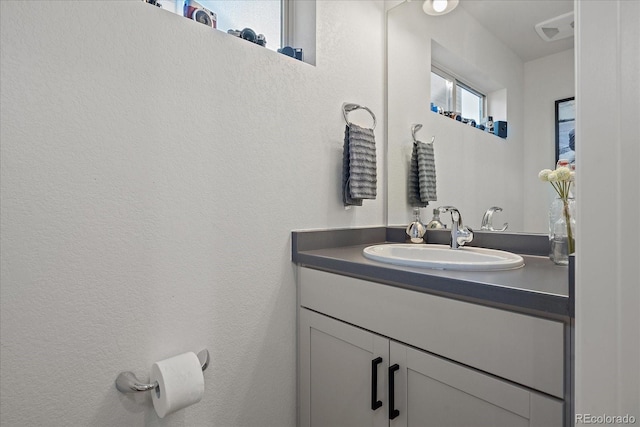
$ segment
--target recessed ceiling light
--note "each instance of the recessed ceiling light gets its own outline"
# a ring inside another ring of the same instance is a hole
[[[434,11],[438,12],[439,13],[443,12],[446,9],[448,2],[447,0],[434,0],[432,4]]]
[[[423,5],[423,9],[426,14],[435,16],[439,15],[443,15],[450,12],[458,6],[459,0],[425,0]]]

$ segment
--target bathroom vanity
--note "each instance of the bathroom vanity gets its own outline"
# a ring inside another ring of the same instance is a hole
[[[402,238],[385,228],[293,233],[293,260],[297,264],[299,307],[298,373],[299,426],[426,426],[567,426],[570,401],[570,335],[572,314],[567,269],[555,266],[547,257],[524,255],[525,267],[515,270],[488,272],[449,271],[396,266],[369,260],[362,256],[362,250],[369,245]]]

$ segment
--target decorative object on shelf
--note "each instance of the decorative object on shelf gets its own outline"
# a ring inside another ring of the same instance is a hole
[[[507,136],[507,122],[505,121],[498,121],[494,122],[494,134],[502,138],[506,138]]]
[[[199,22],[213,28],[217,28],[217,17],[216,13],[215,13],[193,0],[186,0],[184,4],[183,11],[183,15],[189,19],[193,19],[194,21]]]
[[[303,50],[302,48],[296,48],[289,46],[285,46],[285,47],[278,49],[277,52],[294,58],[301,61],[304,61],[304,57]]]
[[[558,195],[558,199],[552,203],[549,214],[550,226],[549,234],[551,247],[550,252],[550,257],[556,264],[563,265],[568,265],[568,255],[575,252],[575,229],[574,200],[571,196],[571,187],[575,179],[575,172],[568,167],[564,166],[559,166],[556,170],[545,169],[541,171],[538,176],[544,182],[549,182],[552,186]]]
[[[409,237],[412,243],[426,243],[424,238],[426,231],[426,227],[421,221],[419,208],[414,208],[413,212],[414,214],[414,220],[406,229],[406,233]]]
[[[552,204],[549,215],[550,219],[550,259],[559,265],[568,265],[570,253],[568,232],[569,228],[575,231],[575,199],[571,198],[567,198],[567,204],[570,215],[569,214],[570,227],[567,227],[564,211],[565,209],[565,203],[561,198],[556,198]]]
[[[439,216],[440,211],[437,207],[436,209],[433,209],[433,217],[431,221],[426,225],[427,229],[446,229],[446,225],[445,225],[440,221],[440,217]]]
[[[460,122],[469,126],[495,135],[506,140],[508,125],[507,121],[498,121],[494,122],[492,116],[484,117],[480,123],[473,119],[463,117],[460,112],[449,111],[445,111],[433,103],[430,103],[430,110],[435,113],[452,119]]]
[[[485,118],[484,121],[485,130],[490,133],[494,133],[494,126],[493,117],[491,116],[489,116]]]
[[[152,5],[154,5],[158,7],[162,8],[162,5],[156,0],[143,0],[143,1]]]
[[[265,36],[262,34],[256,34],[256,32],[250,28],[245,28],[242,30],[235,30],[231,29],[227,31],[227,33],[251,42],[261,46],[265,47],[267,43]]]

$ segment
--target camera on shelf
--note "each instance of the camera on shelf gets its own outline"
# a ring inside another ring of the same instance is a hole
[[[185,0],[184,4],[183,13],[185,17],[189,18],[213,28],[217,28],[217,15],[213,12],[193,0]]]
[[[249,28],[245,28],[242,30],[228,30],[228,34],[241,38],[262,46],[266,46],[267,41],[263,34],[256,34],[256,32]]]
[[[487,117],[482,119],[481,125],[484,125],[485,130],[490,133],[493,133],[494,131],[494,124],[492,115]]]
[[[288,56],[292,57],[301,61],[303,61],[303,52],[302,48],[295,48],[288,46],[286,46],[282,48],[277,50],[278,52]]]

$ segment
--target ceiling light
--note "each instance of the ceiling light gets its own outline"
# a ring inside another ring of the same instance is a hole
[[[433,6],[434,11],[438,12],[439,13],[443,12],[446,8],[448,3],[447,0],[434,0],[432,4]]]
[[[425,0],[423,5],[423,9],[426,14],[435,16],[439,15],[443,15],[450,12],[458,6],[459,0]]]

